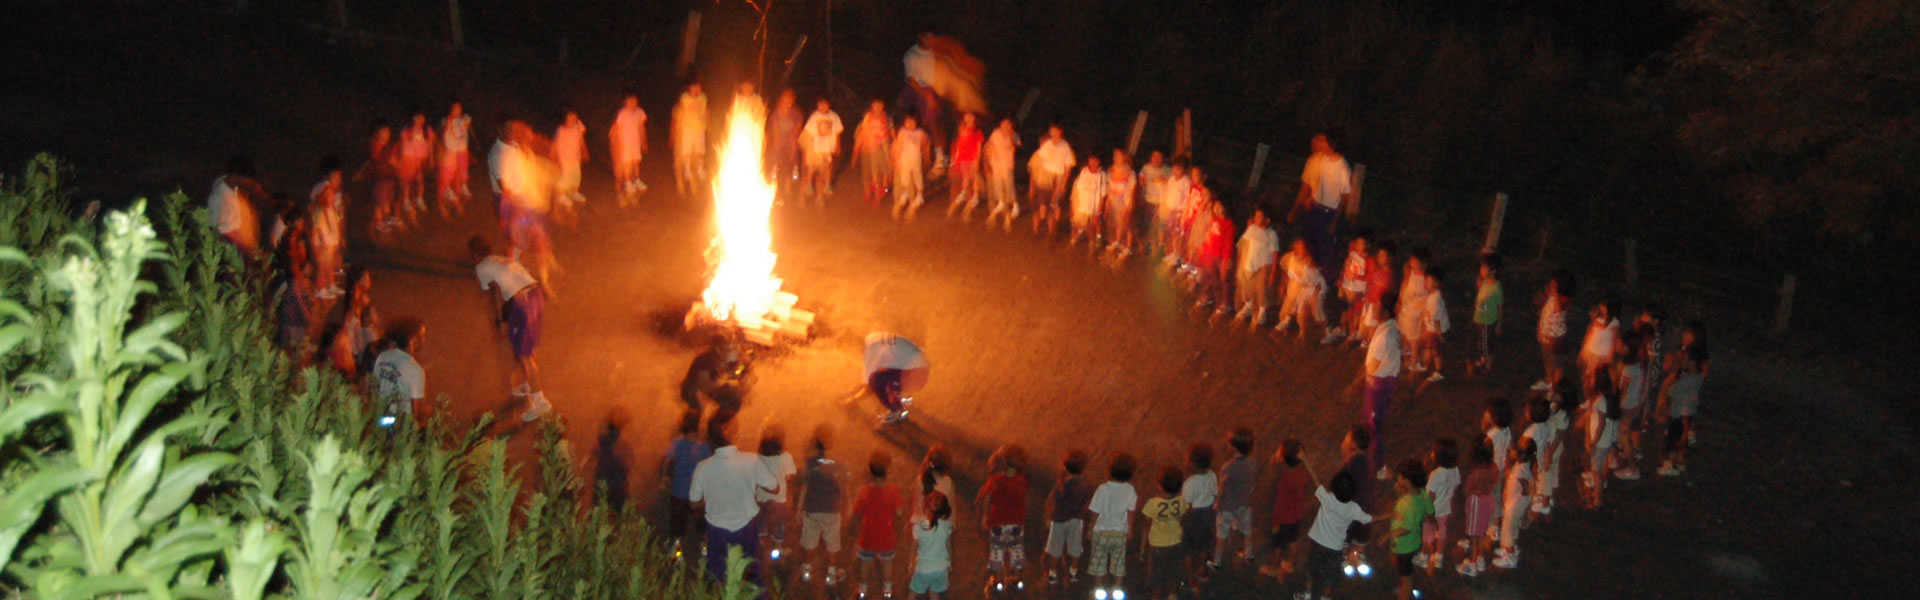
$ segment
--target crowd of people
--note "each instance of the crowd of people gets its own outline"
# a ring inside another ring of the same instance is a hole
[[[687,533],[704,529],[707,566],[719,576],[727,547],[739,547],[762,562],[779,558],[797,522],[802,580],[853,581],[860,594],[894,595],[893,560],[910,551],[913,594],[947,592],[951,539],[964,510],[988,539],[989,586],[1025,586],[1027,526],[1040,525],[1046,583],[1091,578],[1098,597],[1120,598],[1129,564],[1145,564],[1149,597],[1171,597],[1229,564],[1269,561],[1260,571],[1281,578],[1302,570],[1311,598],[1323,597],[1346,570],[1367,571],[1366,542],[1377,540],[1393,556],[1403,598],[1412,595],[1416,573],[1433,578],[1445,567],[1466,578],[1519,565],[1521,531],[1552,516],[1563,469],[1578,469],[1580,506],[1599,507],[1609,480],[1639,479],[1649,429],[1660,435],[1659,475],[1682,475],[1710,359],[1702,323],[1673,327],[1657,304],[1623,326],[1617,301],[1594,303],[1575,350],[1574,276],[1559,270],[1545,283],[1536,330],[1542,374],[1520,402],[1488,399],[1477,440],[1438,439],[1423,456],[1395,462],[1387,454],[1388,414],[1402,380],[1440,382],[1449,361],[1471,377],[1495,372],[1494,349],[1509,312],[1500,255],[1480,255],[1467,308],[1476,336],[1469,356],[1449,357],[1448,271],[1423,248],[1404,253],[1386,236],[1347,227],[1353,179],[1331,136],[1317,134],[1289,207],[1256,206],[1240,228],[1189,157],[1154,151],[1137,168],[1127,151],[1076,153],[1059,126],[1049,126],[1027,159],[1024,201],[1016,186],[1020,138],[1008,118],[983,131],[983,115],[963,113],[950,133],[925,106],[895,117],[876,99],[850,134],[864,202],[906,222],[916,219],[934,181],[946,180],[947,216],[970,221],[985,196],[987,225],[1009,231],[1025,212],[1034,232],[1056,237],[1065,216],[1068,242],[1120,259],[1146,253],[1213,319],[1294,336],[1362,352],[1363,413],[1340,445],[1340,470],[1323,478],[1299,440],[1281,439],[1266,470],[1258,465],[1254,431],[1231,431],[1217,469],[1214,443],[1195,444],[1183,465],[1163,465],[1141,488],[1139,461],[1122,452],[1107,459],[1104,482],[1094,484],[1085,452],[1069,452],[1041,515],[1027,515],[1028,475],[1037,468],[1018,444],[1001,447],[973,504],[960,503],[945,449],[930,450],[907,490],[893,484],[891,453],[877,452],[857,478],[833,458],[830,431],[816,432],[796,462],[778,426],[762,431],[757,452],[741,451],[733,419],[684,419],[661,472],[671,497],[667,530],[679,553]],[[278,341],[296,362],[336,368],[383,400],[383,425],[413,419],[424,409],[426,375],[416,359],[426,328],[418,318],[382,321],[373,306],[371,273],[346,261],[348,186],[363,184],[371,198],[368,239],[384,239],[430,218],[429,197],[443,219],[467,210],[471,120],[456,100],[435,127],[416,109],[397,133],[382,120],[371,127],[368,159],[350,173],[336,156],[320,160],[319,179],[302,199],[288,201],[267,195],[243,157],[232,160],[209,197],[209,223],[274,279]],[[588,199],[580,190],[581,164],[589,158],[585,123],[569,109],[550,138],[514,118],[501,117],[486,165],[505,250],[477,235],[468,242],[471,265],[515,358],[511,394],[525,398],[529,422],[549,412],[535,356],[556,264],[547,235],[548,222],[569,223]],[[797,206],[823,205],[832,193],[845,127],[825,98],[803,115],[791,90],[780,93],[770,111],[750,85],[741,85],[732,99],[766,113],[765,172]],[[676,192],[698,197],[711,173],[708,99],[698,84],[688,86],[672,110],[670,133]],[[631,93],[614,112],[607,143],[619,205],[628,205],[647,190],[638,168],[648,148],[645,112]],[[723,342],[696,361],[681,394],[697,410],[739,353]],[[1265,528],[1258,528],[1251,498],[1267,470],[1275,500]],[[854,538],[855,570],[843,561],[841,533]]]

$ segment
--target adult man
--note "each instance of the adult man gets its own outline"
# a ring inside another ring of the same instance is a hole
[[[518,261],[506,256],[493,255],[489,244],[479,236],[473,236],[468,243],[471,257],[475,264],[475,274],[483,291],[497,293],[500,300],[494,311],[496,324],[505,328],[516,364],[513,378],[518,380],[511,393],[516,397],[529,397],[529,407],[522,417],[522,421],[533,421],[551,410],[539,383],[539,369],[534,353],[541,335],[546,294],[535,278]]]
[[[808,117],[799,140],[804,156],[804,193],[815,197],[816,204],[823,206],[826,198],[832,194],[833,163],[839,149],[839,138],[845,128],[838,114],[831,109],[827,100],[823,98],[816,101],[816,110]]]
[[[410,418],[418,404],[425,400],[425,378],[423,369],[413,356],[418,352],[424,333],[424,326],[418,319],[402,318],[389,325],[383,345],[387,348],[375,357],[372,370],[376,399],[382,402],[383,410],[380,419],[381,426],[390,426],[402,418]]]
[[[803,125],[803,115],[797,107],[794,93],[791,89],[781,92],[777,99],[775,107],[768,119],[765,146],[767,164],[770,171],[769,179],[783,188],[799,176],[797,172],[799,161],[797,141]]]
[[[1057,125],[1050,125],[1046,136],[1039,144],[1029,161],[1029,202],[1034,210],[1034,230],[1038,234],[1044,221],[1049,236],[1054,233],[1062,216],[1060,204],[1067,191],[1068,185],[1067,177],[1077,160],[1071,147],[1064,138],[1063,130]]]
[[[1390,477],[1391,473],[1384,460],[1386,441],[1384,429],[1387,414],[1392,401],[1396,382],[1400,373],[1403,350],[1402,335],[1395,320],[1397,297],[1391,293],[1381,296],[1379,314],[1385,319],[1374,331],[1368,346],[1361,376],[1364,382],[1363,419],[1372,434],[1369,452],[1370,465],[1378,470],[1382,479]]]
[[[1340,268],[1336,233],[1342,207],[1351,201],[1352,193],[1350,169],[1343,156],[1339,154],[1326,133],[1317,133],[1312,139],[1312,154],[1307,161],[1302,174],[1302,183],[1290,221],[1296,220],[1304,211],[1303,235],[1307,240],[1315,262],[1323,273],[1331,273]]]
[[[680,97],[673,111],[671,135],[674,154],[675,179],[677,192],[684,197],[693,192],[698,182],[705,179],[708,115],[708,101],[698,82],[689,85],[687,89]]]
[[[728,549],[736,546],[749,561],[759,556],[756,519],[760,511],[755,495],[757,491],[775,492],[780,484],[758,455],[742,451],[732,442],[738,426],[732,419],[708,425],[709,443],[716,449],[712,456],[698,463],[693,472],[688,499],[703,509],[707,524],[706,565],[709,574],[717,580],[725,580]],[[750,565],[744,577],[750,581],[757,579],[757,569]]]
[[[697,412],[703,410],[703,396],[716,402],[724,410],[737,400],[727,382],[728,374],[738,362],[738,351],[734,343],[723,335],[716,335],[712,338],[710,347],[695,358],[685,375],[681,384],[681,397],[691,411]]]

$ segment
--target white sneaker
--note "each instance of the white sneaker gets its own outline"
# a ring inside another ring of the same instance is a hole
[[[1423,569],[1427,568],[1429,562],[1427,553],[1415,553],[1412,559],[1412,562],[1415,568]]]
[[[515,397],[523,397],[532,393],[529,384],[523,383],[512,390],[511,395]]]
[[[827,570],[826,576],[824,580],[824,584],[830,587],[835,585],[839,579],[839,573],[836,567],[829,566]]]
[[[803,582],[811,582],[813,575],[813,571],[810,564],[803,564],[801,568],[800,579]]]
[[[1320,340],[1320,345],[1331,345],[1336,344],[1345,338],[1345,332],[1339,328],[1335,328],[1328,331],[1324,337]]]
[[[1626,481],[1631,481],[1640,479],[1640,474],[1637,469],[1627,468],[1615,469],[1613,473],[1614,478]]]
[[[1519,554],[1519,550],[1515,550],[1510,553],[1503,554],[1492,562],[1493,567],[1501,569],[1512,569],[1517,568],[1518,564]]]
[[[1419,362],[1415,362],[1410,365],[1409,369],[1415,373],[1423,373],[1428,370],[1425,365]]]
[[[1440,382],[1444,380],[1444,376],[1440,372],[1436,371],[1426,380],[1430,383]]]
[[[1551,389],[1551,386],[1544,380],[1538,380],[1529,388],[1534,391],[1545,391]]]
[[[1455,571],[1462,576],[1471,578],[1480,575],[1480,571],[1474,568],[1474,564],[1470,562],[1463,562],[1456,566]]]
[[[534,392],[531,397],[530,405],[527,411],[522,414],[521,418],[523,422],[530,422],[538,419],[551,411],[551,406],[545,398],[543,392]]]
[[[1462,539],[1457,542],[1456,546],[1463,551],[1470,550],[1471,545],[1470,540]]]

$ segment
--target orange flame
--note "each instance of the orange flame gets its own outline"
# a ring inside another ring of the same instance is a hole
[[[713,183],[716,235],[708,251],[709,260],[715,267],[710,284],[702,295],[707,308],[717,321],[733,321],[744,328],[755,329],[764,326],[769,312],[773,310],[782,281],[773,274],[777,255],[771,249],[770,216],[776,193],[776,186],[761,171],[765,109],[748,100],[736,99],[729,113],[725,143],[720,151],[719,166]]]

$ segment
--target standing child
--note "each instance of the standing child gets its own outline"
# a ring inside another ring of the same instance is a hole
[[[1614,359],[1619,331],[1619,323],[1616,317],[1618,310],[1616,301],[1610,299],[1599,302],[1593,309],[1585,335],[1579,359],[1581,370],[1581,391],[1590,396],[1598,379],[1605,377]]]
[[[684,197],[697,191],[698,183],[705,179],[709,102],[698,82],[690,84],[680,97],[672,111],[670,133],[673,156],[676,191]],[[637,173],[631,177],[637,180]]]
[[[1619,420],[1615,462],[1620,466],[1611,472],[1611,476],[1625,480],[1639,479],[1638,458],[1639,427],[1644,417],[1647,391],[1650,387],[1649,366],[1646,356],[1648,344],[1638,331],[1625,333],[1621,339],[1622,353],[1619,361],[1616,389],[1621,390],[1621,414]]]
[[[1086,536],[1085,523],[1092,492],[1082,475],[1088,459],[1084,451],[1072,450],[1065,454],[1062,461],[1063,476],[1056,482],[1046,499],[1046,510],[1049,527],[1043,555],[1049,587],[1059,584],[1063,554],[1068,581],[1077,581],[1079,559],[1083,552],[1082,541]]]
[[[784,430],[777,425],[770,427],[763,433],[759,448],[762,465],[778,483],[774,491],[756,490],[756,500],[760,503],[763,525],[760,529],[771,543],[769,557],[774,560],[780,559],[784,553],[788,523],[791,518],[789,487],[798,470],[793,456],[784,448]]]
[[[1199,247],[1197,263],[1202,273],[1202,298],[1199,304],[1201,308],[1214,306],[1213,318],[1217,320],[1227,316],[1230,310],[1232,271],[1234,267],[1233,222],[1226,217],[1224,203],[1208,201],[1209,214],[1201,228],[1205,232]]]
[[[1474,309],[1474,322],[1478,337],[1477,356],[1469,366],[1469,373],[1490,374],[1493,359],[1492,350],[1492,340],[1497,336],[1504,306],[1504,292],[1499,277],[1501,262],[1500,254],[1486,253],[1481,256]]]
[[[1055,235],[1061,216],[1061,203],[1069,187],[1068,176],[1076,161],[1074,152],[1064,137],[1063,130],[1057,125],[1050,125],[1046,136],[1039,143],[1028,163],[1029,175],[1029,205],[1034,211],[1033,229],[1036,234],[1040,232],[1044,223],[1048,236]]]
[[[632,196],[647,190],[639,175],[639,166],[646,148],[646,112],[641,109],[636,95],[630,93],[625,96],[609,130],[609,143],[615,181],[618,188],[619,206],[630,206]],[[677,105],[674,111],[673,145],[676,153],[676,180],[682,179],[678,171],[682,137],[689,134],[681,131],[682,107]],[[697,96],[701,133],[704,137],[705,108],[704,96]],[[697,83],[688,93],[698,95]],[[686,194],[688,187],[682,184],[679,193]],[[685,106],[689,101],[683,96],[680,103]]]
[[[1358,334],[1348,337],[1358,346],[1364,349],[1376,328],[1392,316],[1382,310],[1383,299],[1388,295],[1394,293],[1395,279],[1392,268],[1392,264],[1397,248],[1392,242],[1382,242],[1374,247],[1374,260],[1367,268],[1367,289],[1363,299]]]
[[[672,441],[661,468],[669,489],[668,535],[672,542],[672,554],[677,559],[684,554],[683,544],[691,523],[696,536],[704,535],[706,521],[701,512],[689,499],[692,476],[697,464],[713,455],[713,448],[700,438],[700,413],[688,411],[681,420],[677,437]]]
[[[1558,269],[1548,281],[1544,293],[1537,332],[1537,337],[1543,358],[1543,376],[1531,388],[1536,391],[1545,391],[1551,388],[1550,382],[1558,380],[1560,373],[1559,357],[1567,330],[1566,317],[1571,296],[1574,292],[1572,273],[1565,269]]]
[[[343,293],[339,278],[344,267],[345,221],[345,210],[349,203],[344,184],[341,159],[329,155],[321,161],[323,179],[309,191],[308,243],[314,270],[312,274],[316,297],[325,300],[336,298]]]
[[[891,217],[898,221],[904,213],[908,220],[912,220],[918,209],[924,202],[924,166],[928,157],[928,137],[925,131],[919,128],[916,117],[910,114],[903,117],[901,127],[892,143],[892,168],[894,183]]]
[[[1138,504],[1138,495],[1130,481],[1136,467],[1135,459],[1130,454],[1118,453],[1111,460],[1108,480],[1095,490],[1088,509],[1094,516],[1091,538],[1092,551],[1087,572],[1094,578],[1094,593],[1096,598],[1117,598],[1114,592],[1121,590],[1126,571],[1126,544],[1132,524],[1132,515]]]
[[[868,207],[877,207],[885,195],[888,185],[889,168],[892,161],[889,145],[892,135],[892,123],[885,111],[885,103],[876,99],[870,103],[870,107],[855,130],[854,156],[860,167],[864,184],[863,197]]]
[[[1409,351],[1405,355],[1412,358],[1406,372],[1417,375],[1428,371],[1420,351],[1423,347],[1426,334],[1426,312],[1428,305],[1428,297],[1432,291],[1426,270],[1430,255],[1425,248],[1416,248],[1405,261],[1402,283],[1399,291],[1398,312],[1394,319],[1401,331],[1404,345]]]
[[[1251,454],[1253,447],[1253,431],[1243,427],[1232,431],[1227,441],[1233,453],[1224,467],[1219,500],[1214,552],[1210,566],[1216,569],[1224,566],[1224,558],[1230,536],[1237,532],[1242,535],[1243,551],[1237,555],[1242,562],[1254,559],[1255,545],[1252,524],[1251,500],[1259,469]]]
[[[1320,479],[1312,470],[1310,462],[1303,461],[1302,465],[1317,485],[1313,495],[1320,504],[1308,535],[1312,543],[1308,545],[1306,588],[1308,592],[1295,594],[1295,600],[1324,599],[1339,577],[1349,533],[1354,528],[1362,528],[1374,520],[1356,501],[1357,478],[1345,470],[1338,473],[1325,485],[1318,484]]]
[[[1345,305],[1340,323],[1328,331],[1321,341],[1322,346],[1338,343],[1352,333],[1357,337],[1360,327],[1360,321],[1366,295],[1369,264],[1368,248],[1371,236],[1368,232],[1363,231],[1349,241],[1349,251],[1340,277],[1339,296]]]
[[[1283,580],[1293,571],[1294,560],[1307,501],[1310,496],[1313,483],[1300,456],[1302,445],[1298,439],[1289,438],[1282,441],[1273,459],[1279,470],[1275,488],[1273,517],[1269,539],[1269,550],[1275,558],[1272,565],[1261,568],[1261,573]]]
[[[399,158],[396,171],[401,188],[401,208],[410,224],[416,224],[420,213],[425,212],[425,170],[432,158],[437,139],[435,132],[428,123],[424,110],[412,110],[408,126],[401,131],[399,145]]]
[[[1699,392],[1709,371],[1710,357],[1706,343],[1704,325],[1696,321],[1690,323],[1682,330],[1680,347],[1670,361],[1669,374],[1662,386],[1662,404],[1667,407],[1666,455],[1658,474],[1664,476],[1678,476],[1685,471],[1686,452],[1691,440],[1700,404]]]
[[[1400,600],[1411,600],[1414,596],[1413,578],[1416,565],[1416,556],[1422,549],[1422,530],[1433,525],[1435,508],[1425,489],[1427,474],[1425,466],[1417,459],[1408,459],[1400,465],[1394,488],[1398,497],[1392,514],[1375,517],[1381,519],[1391,519],[1391,529],[1381,541],[1393,552],[1396,572],[1400,579],[1395,595]]]
[[[815,562],[824,563],[825,585],[832,587],[841,577],[837,567],[840,554],[842,518],[845,509],[841,466],[826,456],[831,436],[831,429],[824,424],[816,429],[811,443],[812,453],[807,459],[799,490],[803,513],[800,543],[803,552],[801,574],[801,582],[810,582],[815,571]],[[824,553],[814,552],[824,542]]]
[[[1565,434],[1571,422],[1568,412],[1566,395],[1557,384],[1548,394],[1533,398],[1529,404],[1529,417],[1532,422],[1521,437],[1534,441],[1537,453],[1534,475],[1536,479],[1532,510],[1534,518],[1544,520],[1550,516],[1559,477],[1560,464],[1565,444]]]
[[[1603,376],[1595,381],[1594,393],[1589,396],[1580,419],[1586,435],[1588,461],[1582,475],[1582,496],[1586,509],[1598,509],[1602,502],[1602,493],[1607,477],[1609,459],[1617,437],[1622,409],[1621,396],[1612,378]]]
[[[1503,509],[1500,519],[1498,548],[1491,566],[1502,569],[1517,568],[1519,559],[1518,538],[1534,496],[1533,489],[1534,461],[1538,454],[1534,439],[1523,438],[1509,448],[1508,465],[1502,490],[1503,494]]]
[[[1141,196],[1146,205],[1145,210],[1149,211],[1146,216],[1149,221],[1147,246],[1156,252],[1162,251],[1163,237],[1161,233],[1159,216],[1167,190],[1167,185],[1172,176],[1172,171],[1165,161],[1164,154],[1160,151],[1156,150],[1151,152],[1147,161],[1139,170]]]
[[[1461,485],[1461,475],[1458,467],[1459,451],[1457,443],[1452,438],[1442,438],[1435,442],[1428,458],[1429,462],[1425,490],[1433,502],[1433,520],[1423,528],[1424,554],[1415,557],[1415,566],[1426,569],[1429,576],[1442,567],[1453,513],[1454,497]]]
[[[558,167],[555,195],[554,210],[555,219],[570,226],[576,222],[576,210],[587,200],[579,190],[581,182],[581,165],[589,156],[585,141],[586,127],[575,111],[569,110],[565,114],[562,124],[555,131],[552,147],[552,155]]]
[[[832,195],[833,166],[839,150],[839,137],[845,129],[838,114],[833,111],[825,97],[816,101],[816,109],[808,118],[801,135],[800,145],[805,157],[803,164],[804,168],[805,194],[813,196],[817,206],[824,206],[826,198]]]
[[[875,579],[875,563],[879,562],[877,580],[881,583],[882,597],[893,597],[893,585],[891,581],[892,563],[897,551],[899,526],[904,512],[904,501],[898,488],[887,482],[887,476],[892,456],[884,451],[876,451],[869,460],[870,481],[858,490],[852,513],[852,524],[858,528],[857,551],[860,573],[858,597],[867,598],[869,587]]]
[[[1161,494],[1147,500],[1142,507],[1142,514],[1148,521],[1147,532],[1142,541],[1141,552],[1147,559],[1149,585],[1147,597],[1151,600],[1174,600],[1181,586],[1185,569],[1182,562],[1182,521],[1190,506],[1181,496],[1183,476],[1177,467],[1167,466],[1160,472],[1159,483]]]
[[[989,461],[991,474],[979,492],[976,502],[988,540],[989,589],[997,592],[1008,589],[1023,590],[1022,576],[1025,568],[1025,546],[1024,529],[1029,483],[1025,474],[1026,452],[1020,445],[1008,444],[998,449]]]
[[[1015,153],[1020,141],[1010,119],[1003,119],[985,144],[985,164],[987,183],[987,193],[992,205],[986,220],[990,228],[996,217],[1004,217],[1004,230],[1010,233],[1013,221],[1020,211],[1014,183]]]
[[[357,181],[364,177],[370,179],[370,193],[374,206],[371,224],[376,235],[392,234],[401,224],[394,204],[396,192],[396,171],[398,159],[398,145],[394,143],[393,130],[385,119],[376,119],[372,122],[369,140],[369,158],[353,177]]]
[[[1206,443],[1197,443],[1190,448],[1188,456],[1189,467],[1192,471],[1181,485],[1180,494],[1189,509],[1182,527],[1182,550],[1186,560],[1186,569],[1196,581],[1205,580],[1204,561],[1211,556],[1215,541],[1211,532],[1217,517],[1217,502],[1219,494],[1219,479],[1212,469],[1214,457],[1213,447]]]
[[[1134,249],[1134,219],[1135,197],[1139,182],[1138,175],[1131,166],[1130,157],[1124,150],[1116,149],[1113,153],[1113,161],[1108,170],[1105,211],[1107,232],[1111,241],[1108,248],[1123,258],[1131,254]]]
[[[951,472],[951,459],[949,451],[943,445],[937,444],[929,448],[923,459],[919,476],[919,489],[913,496],[916,502],[930,492],[938,491],[950,498],[957,498]],[[924,512],[924,507],[914,506],[914,512]]]
[[[451,103],[447,116],[443,118],[441,129],[442,146],[439,157],[437,184],[441,217],[450,219],[455,213],[463,213],[465,201],[471,198],[469,187],[471,124],[471,118],[464,112],[462,102],[456,99]]]
[[[1235,295],[1239,307],[1233,322],[1247,321],[1250,329],[1256,328],[1263,322],[1270,307],[1278,271],[1286,262],[1279,257],[1278,237],[1270,225],[1270,220],[1263,209],[1256,209],[1238,243],[1237,249],[1238,267],[1236,276]],[[1286,305],[1283,304],[1276,333],[1287,323]],[[1293,290],[1290,277],[1289,291]]]
[[[964,206],[963,221],[970,221],[971,215],[978,205],[981,185],[980,158],[985,137],[976,124],[977,116],[970,111],[961,114],[961,123],[952,143],[951,164],[948,174],[953,193],[947,216],[952,217],[956,210]]]
[[[1470,469],[1462,486],[1462,491],[1465,497],[1465,538],[1462,542],[1468,551],[1456,568],[1456,572],[1463,576],[1474,577],[1484,572],[1486,567],[1486,555],[1489,550],[1490,541],[1489,531],[1495,522],[1499,499],[1498,487],[1499,473],[1493,462],[1493,449],[1483,440],[1475,445],[1470,455]]]
[[[1310,252],[1308,244],[1304,238],[1296,238],[1288,254],[1280,260],[1286,279],[1286,290],[1279,320],[1274,329],[1276,335],[1282,334],[1288,327],[1298,325],[1300,339],[1306,339],[1309,321],[1321,326],[1326,325],[1322,307],[1326,281]]]
[[[1188,163],[1185,158],[1175,158],[1172,164],[1156,215],[1158,244],[1164,265],[1170,267],[1177,265],[1183,258],[1183,241],[1185,237],[1182,227],[1182,217],[1185,213],[1191,182]]]
[[[1089,155],[1087,162],[1074,179],[1070,204],[1071,214],[1071,226],[1070,245],[1077,244],[1080,239],[1087,239],[1090,249],[1097,249],[1100,235],[1098,218],[1108,186],[1106,173],[1098,155]]]
[[[909,590],[916,598],[923,594],[934,600],[938,600],[949,590],[950,550],[950,540],[953,529],[951,518],[952,511],[946,496],[938,492],[931,492],[925,497],[924,504],[927,508],[925,514],[914,514],[911,534],[916,543],[915,570],[909,584]]]
[[[1431,366],[1433,374],[1427,379],[1429,383],[1443,381],[1441,348],[1444,340],[1444,334],[1450,330],[1450,320],[1442,291],[1444,271],[1438,268],[1429,268],[1426,274],[1428,289],[1424,313],[1425,323],[1423,329],[1423,336],[1418,347],[1423,358],[1421,362]]]

